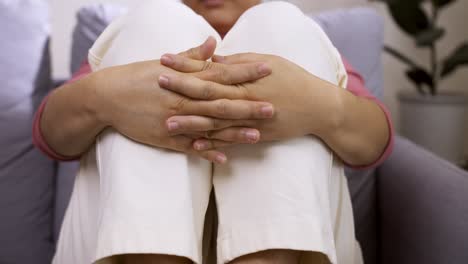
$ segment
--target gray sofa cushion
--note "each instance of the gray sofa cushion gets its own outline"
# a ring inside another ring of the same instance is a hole
[[[363,77],[368,88],[373,95],[382,100],[383,98],[383,67],[381,58],[384,36],[384,25],[383,18],[370,8],[354,8],[350,9],[337,10],[321,13],[312,17],[319,23],[340,52]]]
[[[48,39],[49,33],[47,1],[29,0],[16,1],[0,0],[0,32],[1,36],[0,47],[0,192],[0,263],[49,263],[53,252],[52,229],[53,202],[55,165],[53,161],[49,160],[33,147],[31,134],[33,115],[38,104],[51,87],[50,69],[48,47]]]
[[[448,263],[460,264],[468,262],[468,173],[459,169],[452,164],[419,147],[413,143],[397,136],[395,143],[395,149],[392,155],[379,169],[378,183],[379,203],[379,211],[382,221],[380,229],[382,238],[380,263],[387,264],[397,263],[402,264],[425,263],[429,264]]]

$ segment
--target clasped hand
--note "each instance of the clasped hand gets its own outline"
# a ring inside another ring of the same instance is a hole
[[[242,121],[242,125],[255,130],[259,133],[260,139],[249,142],[282,140],[307,135],[321,136],[327,134],[334,121],[332,114],[339,102],[335,93],[337,87],[318,78],[297,65],[279,56],[248,53],[223,57],[214,55],[211,62],[192,59],[186,56],[166,54],[161,59],[162,64],[176,71],[174,72],[165,72],[160,76],[159,83],[161,87],[182,95],[198,100],[227,102],[240,100],[268,102],[274,106],[275,112],[272,118],[260,119],[249,118]],[[222,148],[245,142],[236,139],[239,129],[233,121],[217,120],[200,116],[174,115],[167,120],[167,129],[171,135],[185,135],[199,137],[194,143],[195,150],[204,151]],[[245,78],[233,81],[231,74],[238,74],[242,76],[251,64],[260,62],[266,63],[259,65],[263,72],[272,72],[259,79]],[[218,76],[210,76],[213,72],[204,69],[224,68],[229,70],[216,72]],[[242,108],[231,110],[241,112]],[[203,130],[202,134],[196,133]]]
[[[316,101],[310,103],[310,97],[306,93],[314,76],[289,61],[275,56],[255,54],[240,54],[227,57],[213,56],[217,41],[210,37],[205,43],[198,47],[177,55],[166,54],[158,61],[149,61],[108,68],[97,73],[96,96],[100,106],[97,117],[107,126],[111,126],[124,135],[136,141],[154,146],[198,155],[212,162],[224,163],[228,160],[221,148],[238,144],[253,144],[262,141],[277,140],[306,135],[313,133],[314,119],[308,105],[315,104],[320,105],[320,92],[315,92]]]

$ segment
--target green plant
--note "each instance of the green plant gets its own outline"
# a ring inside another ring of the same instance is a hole
[[[437,95],[439,91],[439,81],[453,73],[458,67],[468,65],[468,42],[465,42],[460,45],[446,58],[438,62],[438,57],[437,42],[441,40],[447,31],[438,25],[439,11],[456,1],[453,0],[377,0],[375,1],[385,2],[388,8],[390,13],[398,26],[415,40],[416,45],[421,48],[427,48],[430,52],[430,66],[427,68],[420,65],[396,49],[389,46],[385,46],[385,51],[406,64],[409,68],[406,72],[407,77],[413,82],[421,94],[426,94]]]

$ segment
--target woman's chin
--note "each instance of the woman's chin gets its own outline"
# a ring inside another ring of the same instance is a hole
[[[209,24],[215,29],[222,38],[226,35],[233,26],[235,22],[233,23],[226,23],[226,21],[221,21],[223,22],[217,21],[209,21],[208,19]]]

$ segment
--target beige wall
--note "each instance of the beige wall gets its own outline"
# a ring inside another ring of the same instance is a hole
[[[97,3],[106,3],[104,2],[112,3],[129,4],[137,2],[139,0],[64,0],[47,0],[49,3],[51,12],[52,30],[53,34],[52,41],[52,47],[53,73],[55,78],[63,78],[69,76],[69,68],[70,52],[72,28],[76,21],[75,15],[77,10],[82,6],[86,4]]]
[[[59,77],[68,76],[69,54],[71,27],[74,22],[74,14],[77,8],[85,3],[106,2],[133,4],[138,2],[134,0],[69,0],[65,1],[61,0],[49,0],[51,6],[54,36],[52,44],[53,48],[54,76]],[[307,12],[317,12],[329,9],[367,5],[374,7],[385,17],[386,27],[386,34],[385,32],[386,43],[391,44],[417,60],[426,63],[428,57],[427,52],[415,49],[413,43],[410,38],[402,34],[389,17],[384,6],[377,4],[369,4],[364,0],[289,0],[302,8]],[[466,26],[466,14],[468,10],[468,1],[464,0],[460,0],[442,13],[441,20],[441,24],[447,26],[448,31],[448,35],[439,45],[441,57],[447,55],[454,47],[457,44],[464,39],[468,39],[468,30]],[[393,115],[398,128],[398,104],[396,100],[396,94],[402,90],[410,90],[414,87],[406,79],[403,73],[405,68],[397,61],[387,55],[384,55],[385,75],[385,101]],[[468,69],[462,69],[441,84],[444,90],[462,91],[468,95]],[[466,151],[468,155],[468,140],[466,140]]]

